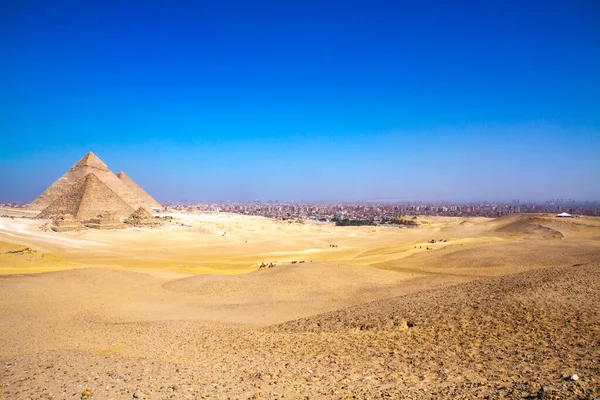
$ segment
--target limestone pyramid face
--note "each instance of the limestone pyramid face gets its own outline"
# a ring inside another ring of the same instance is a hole
[[[29,205],[29,209],[34,210],[43,210],[68,191],[74,185],[82,182],[89,173],[93,173],[97,178],[105,184],[131,207],[135,209],[141,206],[149,209],[153,207],[161,207],[158,203],[148,195],[148,198],[142,199],[126,184],[113,173],[93,152],[87,154],[67,171],[63,176],[56,181],[34,201]]]
[[[158,207],[162,206],[141,187],[126,174],[126,173],[122,171],[117,173],[117,177],[140,199],[143,201],[147,209]]]
[[[109,214],[124,218],[128,217],[135,210],[93,173],[88,173],[83,180],[71,186],[65,193],[55,200],[38,215],[39,218],[49,218],[53,216],[70,214],[79,220],[84,220],[95,218],[100,214]]]

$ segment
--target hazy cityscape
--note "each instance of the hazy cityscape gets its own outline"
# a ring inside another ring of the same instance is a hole
[[[395,218],[405,216],[481,217],[494,218],[513,213],[535,213],[554,214],[565,212],[575,215],[600,216],[600,202],[596,201],[579,202],[572,200],[553,199],[545,202],[521,204],[519,200],[514,200],[510,203],[501,202],[459,203],[442,202],[438,203],[412,202],[384,204],[380,203],[338,203],[288,202],[271,201],[267,202],[254,201],[250,202],[198,203],[192,202],[164,203],[165,211],[230,213],[259,216],[283,220],[311,220],[323,222],[333,222],[341,220],[360,221],[367,223],[392,223]],[[26,208],[30,203],[2,202],[0,207],[21,208]]]
[[[261,202],[237,203],[173,203],[165,205],[167,209],[196,212],[222,212],[261,216],[284,220],[296,219],[301,220],[332,221],[344,219],[378,223],[388,223],[401,216],[434,216],[457,217],[488,217],[493,218],[514,213],[541,213],[554,214],[565,212],[576,215],[582,215],[595,216],[600,215],[600,202],[576,202],[572,200],[564,201],[559,199],[540,203],[532,203],[522,204],[517,200],[510,203],[494,202],[461,204],[445,203],[399,203],[391,204],[357,203],[285,203],[274,201],[265,203]]]

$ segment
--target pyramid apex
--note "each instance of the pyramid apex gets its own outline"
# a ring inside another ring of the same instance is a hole
[[[71,171],[84,167],[89,167],[99,169],[105,171],[109,171],[109,170],[105,163],[100,160],[94,153],[90,151],[75,164],[71,169]]]

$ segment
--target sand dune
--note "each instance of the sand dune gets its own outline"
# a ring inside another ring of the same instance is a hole
[[[496,240],[485,242],[473,242],[467,241],[442,247],[426,252],[418,253],[410,256],[372,264],[372,266],[383,269],[405,272],[440,274],[449,274],[478,277],[503,275],[522,272],[528,270],[547,267],[555,265],[568,265],[598,261],[600,257],[596,241],[564,241],[559,242],[543,240],[529,241],[510,241]]]
[[[421,290],[425,287],[436,287],[464,281],[464,279],[453,277],[440,277],[436,279],[409,273],[405,274],[375,269],[357,265],[325,263],[307,263],[303,264],[286,264],[241,275],[199,275],[166,283],[162,286],[169,292],[184,293],[187,304],[193,304],[200,309],[210,306],[210,312],[204,312],[206,318],[222,321],[261,324],[271,324],[355,304],[360,304],[368,301]]]
[[[287,292],[279,294],[293,296],[303,294],[307,291],[317,291],[340,287],[347,289],[372,285],[377,286],[396,284],[410,278],[410,276],[386,271],[375,270],[365,266],[327,263],[314,263],[310,262],[302,264],[280,264],[273,268],[268,268],[241,275],[199,275],[168,283],[163,286],[168,289],[177,292],[196,293],[218,297],[234,294],[267,297],[278,294],[273,291],[284,286]]]
[[[0,285],[5,293],[0,299],[0,305],[8,305],[13,308],[17,303],[38,306],[43,306],[45,302],[60,301],[73,301],[77,304],[82,297],[88,297],[100,294],[104,296],[109,296],[124,290],[130,290],[139,286],[153,283],[160,284],[163,280],[149,275],[134,272],[105,269],[83,269],[72,269],[43,273],[8,275],[0,276]]]
[[[121,231],[39,232],[42,221],[1,218],[0,227],[0,398],[131,398],[138,391],[147,399],[181,398],[353,398],[518,398],[535,397],[543,385],[554,398],[594,398],[599,396],[600,290],[600,219],[592,218],[564,221],[544,216],[512,216],[495,219],[430,218],[420,228],[368,227],[335,227],[330,225],[281,223],[256,216],[175,214],[175,224],[157,229],[128,229]],[[276,262],[275,268],[257,269],[260,262]],[[578,373],[578,381],[562,377]]]
[[[342,310],[276,325],[268,329],[279,332],[331,332],[358,328],[362,330],[407,330],[411,327],[442,326],[468,318],[476,320],[484,319],[489,323],[495,318],[497,324],[519,325],[522,318],[529,318],[533,322],[538,312],[544,320],[550,316],[557,319],[562,319],[561,315],[580,315],[577,319],[581,324],[590,323],[600,325],[600,263],[548,268],[500,277],[481,279],[440,289],[434,289],[404,296],[386,299]]]
[[[478,397],[502,395],[509,398],[537,396],[536,388],[548,387],[548,392],[557,398],[583,398],[599,391],[597,379],[600,370],[597,361],[600,356],[599,338],[600,330],[600,263],[585,265],[556,267],[503,277],[484,279],[443,289],[427,291],[372,303],[286,323],[269,328],[272,332],[333,334],[346,331],[349,336],[362,336],[378,349],[386,349],[385,341],[394,338],[393,353],[403,360],[411,360],[409,368],[423,374],[403,395],[422,397],[437,397],[450,398],[465,390]],[[574,371],[589,378],[575,385],[565,377]],[[478,382],[467,390],[465,382]],[[430,395],[423,395],[423,389]]]
[[[26,273],[50,271],[73,268],[73,264],[62,258],[49,253],[46,253],[28,246],[15,244],[4,242],[0,242],[0,268],[14,273]]]
[[[495,225],[492,231],[496,233],[510,235],[516,238],[527,239],[561,239],[565,236],[561,232],[541,224],[549,222],[539,217],[517,216],[519,217],[510,216],[511,218],[502,217],[491,222],[490,225]]]
[[[558,218],[552,215],[542,214],[512,214],[483,222],[492,230],[497,229],[499,230],[505,226],[507,231],[511,229],[518,232],[520,227],[527,233],[530,227],[540,226],[560,232],[563,237],[579,238],[580,237],[593,237],[600,234],[600,219],[595,217],[573,218]]]

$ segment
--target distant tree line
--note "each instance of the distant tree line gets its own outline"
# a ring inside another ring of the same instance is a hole
[[[332,222],[335,222],[336,226],[372,226],[377,224],[372,220],[368,220],[354,219],[351,220],[347,218],[343,219],[336,217],[332,218]]]
[[[391,224],[408,226],[415,227],[420,224],[415,216],[411,218],[407,216],[399,216],[392,218],[385,218],[380,220],[366,219],[358,219],[340,218],[336,216],[330,221],[335,222],[336,226],[364,226],[387,225]]]
[[[391,223],[399,225],[414,226],[418,226],[419,224],[417,221],[416,217],[409,219],[410,218],[405,218],[398,216],[391,221]]]

